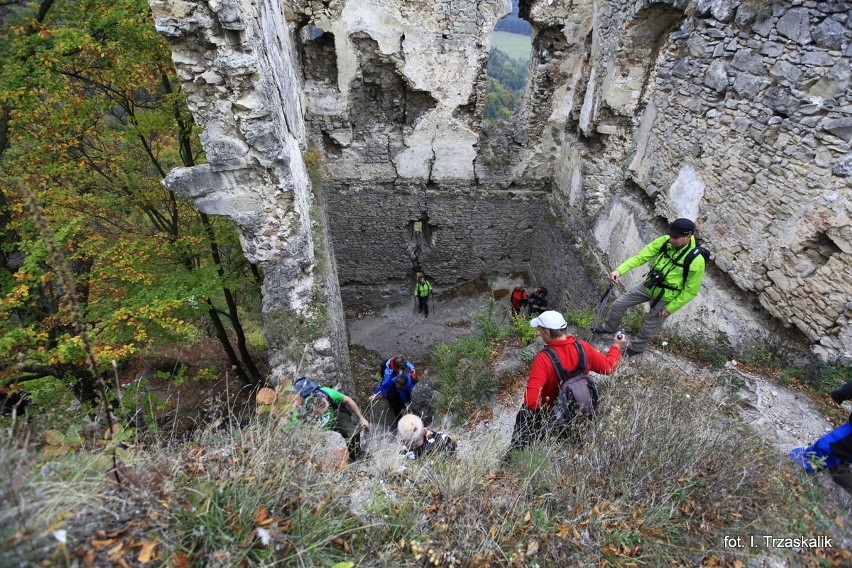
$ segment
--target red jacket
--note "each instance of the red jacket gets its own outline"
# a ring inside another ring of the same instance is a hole
[[[515,308],[520,308],[525,304],[529,297],[526,291],[522,288],[515,288],[512,292],[510,299],[511,306]]]
[[[540,351],[533,360],[526,388],[524,401],[527,408],[534,410],[542,409],[549,410],[558,394],[558,380],[556,371],[546,353]],[[616,369],[622,354],[617,346],[611,346],[607,354],[603,355],[588,343],[581,340],[581,344],[585,352],[588,366],[590,371],[607,375],[612,373]],[[569,373],[577,368],[578,362],[578,355],[574,344],[577,339],[572,336],[550,342],[548,346],[554,348],[563,366]]]

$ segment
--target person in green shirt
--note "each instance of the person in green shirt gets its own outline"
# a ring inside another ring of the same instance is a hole
[[[320,426],[340,433],[346,441],[349,454],[350,461],[354,461],[364,456],[364,452],[361,446],[360,429],[369,430],[370,424],[363,415],[354,400],[334,389],[326,387],[320,387],[317,391],[305,398],[298,412],[299,417],[305,421],[314,420]]]
[[[428,300],[432,289],[431,283],[427,281],[422,273],[418,277],[418,281],[414,290],[414,295],[418,301],[418,313],[421,313],[425,312],[425,317],[428,318],[429,312]]]
[[[679,218],[670,224],[667,234],[652,241],[635,255],[621,264],[609,275],[610,283],[615,285],[623,274],[650,261],[650,270],[643,283],[627,291],[612,304],[607,319],[603,325],[592,328],[594,333],[614,333],[620,328],[621,320],[628,308],[647,302],[651,304],[641,329],[624,352],[624,356],[634,356],[643,352],[647,344],[658,334],[667,318],[698,295],[705,272],[705,260],[701,254],[692,256],[687,275],[684,279],[684,261],[697,245],[694,235],[695,223],[687,218]]]

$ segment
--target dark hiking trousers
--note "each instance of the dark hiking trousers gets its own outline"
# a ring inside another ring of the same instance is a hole
[[[349,409],[342,405],[335,413],[334,421],[331,427],[332,430],[341,434],[346,442],[350,460],[356,460],[361,457],[363,452],[361,446],[359,425],[354,419]]]
[[[560,426],[554,423],[550,410],[532,410],[523,405],[517,415],[510,445],[509,452],[526,448],[532,444],[550,438],[568,442],[579,446],[583,444],[582,435],[588,425],[587,421],[583,419],[577,419],[568,425]]]
[[[427,318],[429,314],[429,309],[428,302],[429,296],[417,296],[418,302],[418,313],[423,313],[424,311]]]
[[[388,393],[386,398],[387,402],[393,413],[394,417],[393,422],[391,427],[396,429],[399,419],[404,415],[406,406],[396,388],[391,388]]]
[[[534,442],[540,441],[549,434],[549,413],[539,410],[532,410],[523,405],[517,413],[509,451],[524,449]]]

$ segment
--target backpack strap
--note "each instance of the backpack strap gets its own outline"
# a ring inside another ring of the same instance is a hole
[[[692,262],[699,254],[705,257],[705,261],[709,258],[710,252],[702,246],[700,241],[697,241],[695,246],[687,255],[684,259],[683,266],[683,282],[685,283],[688,275],[690,266]]]

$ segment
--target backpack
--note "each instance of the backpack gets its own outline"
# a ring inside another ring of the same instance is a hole
[[[308,377],[302,377],[293,381],[293,385],[296,392],[304,400],[315,394],[320,394],[326,398],[332,407],[337,408],[327,393],[321,390],[320,385]]]
[[[590,376],[584,349],[579,341],[574,342],[578,357],[578,364],[577,369],[569,373],[563,367],[555,351],[550,347],[546,347],[544,351],[550,359],[556,371],[559,382],[559,394],[552,411],[552,417],[554,424],[558,427],[568,427],[577,417],[591,418],[596,415],[599,396],[597,388],[593,380]]]
[[[683,282],[685,283],[688,276],[690,264],[698,254],[704,257],[706,267],[706,261],[710,260],[710,252],[702,246],[700,241],[696,241],[696,245],[686,256],[683,261]]]

